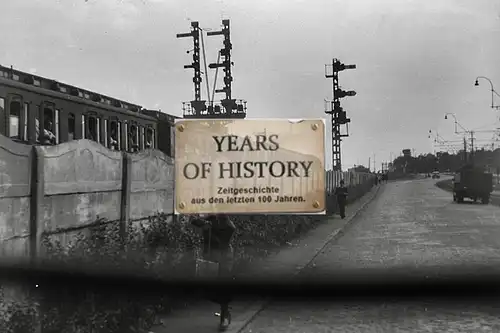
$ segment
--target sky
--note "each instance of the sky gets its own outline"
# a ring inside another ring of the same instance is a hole
[[[369,160],[378,170],[381,163],[397,156],[407,147],[417,153],[434,152],[433,140],[428,138],[430,130],[446,140],[459,141],[463,136],[455,134],[453,115],[444,120],[445,113],[453,113],[460,124],[468,130],[492,130],[499,127],[500,111],[491,110],[491,94],[489,82],[481,78],[478,87],[473,85],[477,76],[486,76],[500,89],[500,1],[494,0],[153,0],[3,0],[0,28],[4,32],[0,49],[0,64],[33,73],[178,116],[182,115],[182,102],[193,99],[192,71],[182,68],[192,60],[186,51],[192,48],[192,39],[177,39],[175,34],[190,31],[190,21],[199,21],[202,28],[220,31],[222,19],[230,19],[233,50],[233,96],[248,101],[248,118],[324,118],[330,125],[330,120],[324,112],[324,99],[332,99],[332,80],[325,78],[325,65],[337,58],[346,64],[356,64],[357,69],[340,72],[339,81],[343,90],[356,90],[357,96],[343,98],[341,103],[351,119],[349,136],[342,141],[342,166],[347,168],[357,164],[367,165]],[[222,36],[205,38],[208,63],[216,62],[218,49],[222,47]],[[331,166],[331,131],[327,125],[326,144],[326,165]],[[492,132],[476,132],[477,144],[491,143]],[[495,104],[500,105],[500,97],[496,96]],[[214,71],[210,71],[211,86]]]

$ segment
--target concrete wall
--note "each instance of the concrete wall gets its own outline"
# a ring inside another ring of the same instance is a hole
[[[152,150],[134,154],[112,151],[95,142],[87,140],[78,140],[55,146],[41,146],[35,147],[16,143],[0,134],[0,258],[4,260],[13,259],[17,262],[32,259],[42,255],[41,240],[42,235],[47,235],[60,241],[63,245],[68,243],[76,233],[87,230],[101,218],[111,222],[120,223],[122,232],[126,232],[127,226],[160,212],[173,215],[174,181],[174,168],[173,159],[159,151]],[[347,187],[358,188],[357,192],[365,192],[370,188],[373,181],[373,175],[350,172],[338,172],[326,171],[327,197],[334,200],[331,195],[341,179],[345,180]]]
[[[25,258],[29,257],[29,244],[30,236],[31,212],[30,208],[32,204],[31,200],[33,164],[33,150],[31,146],[20,145],[1,135],[0,136],[0,242],[0,257],[21,257]]]
[[[375,177],[373,174],[367,173],[363,173],[352,171],[347,171],[343,172],[330,170],[326,172],[326,189],[328,193],[333,193],[336,187],[338,187],[341,180],[344,180],[345,186],[350,187],[361,185],[368,183],[372,183]]]
[[[49,235],[56,238],[64,244],[68,242],[74,234],[91,226],[100,218],[121,223],[124,231],[129,223],[146,218],[159,212],[173,214],[174,165],[172,159],[159,151],[147,151],[135,154],[112,151],[95,142],[87,140],[74,141],[55,146],[35,147],[15,143],[0,134],[0,259],[30,260],[41,254],[40,241],[42,234]]]

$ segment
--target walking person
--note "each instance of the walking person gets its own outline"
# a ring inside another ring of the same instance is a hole
[[[233,268],[233,253],[231,245],[231,240],[236,230],[235,225],[226,214],[220,214],[218,215],[211,215],[201,218],[195,219],[192,224],[201,228],[203,233],[204,245],[203,251],[204,259],[213,262],[218,263],[218,276],[222,279],[231,279]],[[211,291],[207,292],[207,298],[212,301],[220,305],[220,315],[219,331],[226,331],[231,322],[231,316],[229,304],[232,300],[232,295],[221,288],[214,292]]]
[[[344,179],[340,181],[340,186],[336,188],[335,194],[336,194],[341,218],[344,219],[345,217],[345,209],[347,202],[348,191],[347,187],[345,187],[344,183]]]

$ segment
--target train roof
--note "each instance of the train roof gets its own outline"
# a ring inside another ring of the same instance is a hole
[[[175,121],[175,119],[180,119],[183,117],[180,117],[172,115],[165,113],[160,110],[153,110],[143,109],[142,111],[144,114],[157,119],[161,121],[164,121],[169,123],[173,125]]]
[[[133,112],[163,120],[168,120],[177,117],[158,111],[145,109],[140,105],[131,103],[102,94],[57,81],[57,80],[47,78],[0,65],[0,78],[10,80],[14,82],[35,88],[43,89],[61,94],[65,94],[69,97],[78,98],[88,102],[100,104],[104,107],[111,107],[120,109],[124,111]],[[160,116],[154,114],[161,114]]]

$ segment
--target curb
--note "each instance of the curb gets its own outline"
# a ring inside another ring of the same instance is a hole
[[[330,234],[321,246],[317,249],[315,253],[307,263],[299,268],[294,272],[292,277],[295,277],[299,275],[307,268],[311,265],[318,255],[320,255],[329,243],[342,237],[348,229],[353,223],[353,221],[366,207],[369,204],[375,199],[378,194],[381,187],[379,184],[374,192],[352,215],[347,218],[345,223],[338,229]],[[229,333],[240,333],[255,319],[257,315],[268,307],[272,303],[272,299],[265,299],[267,300],[256,302],[251,305],[249,310],[246,312],[249,314],[245,319],[234,322],[226,332]]]

